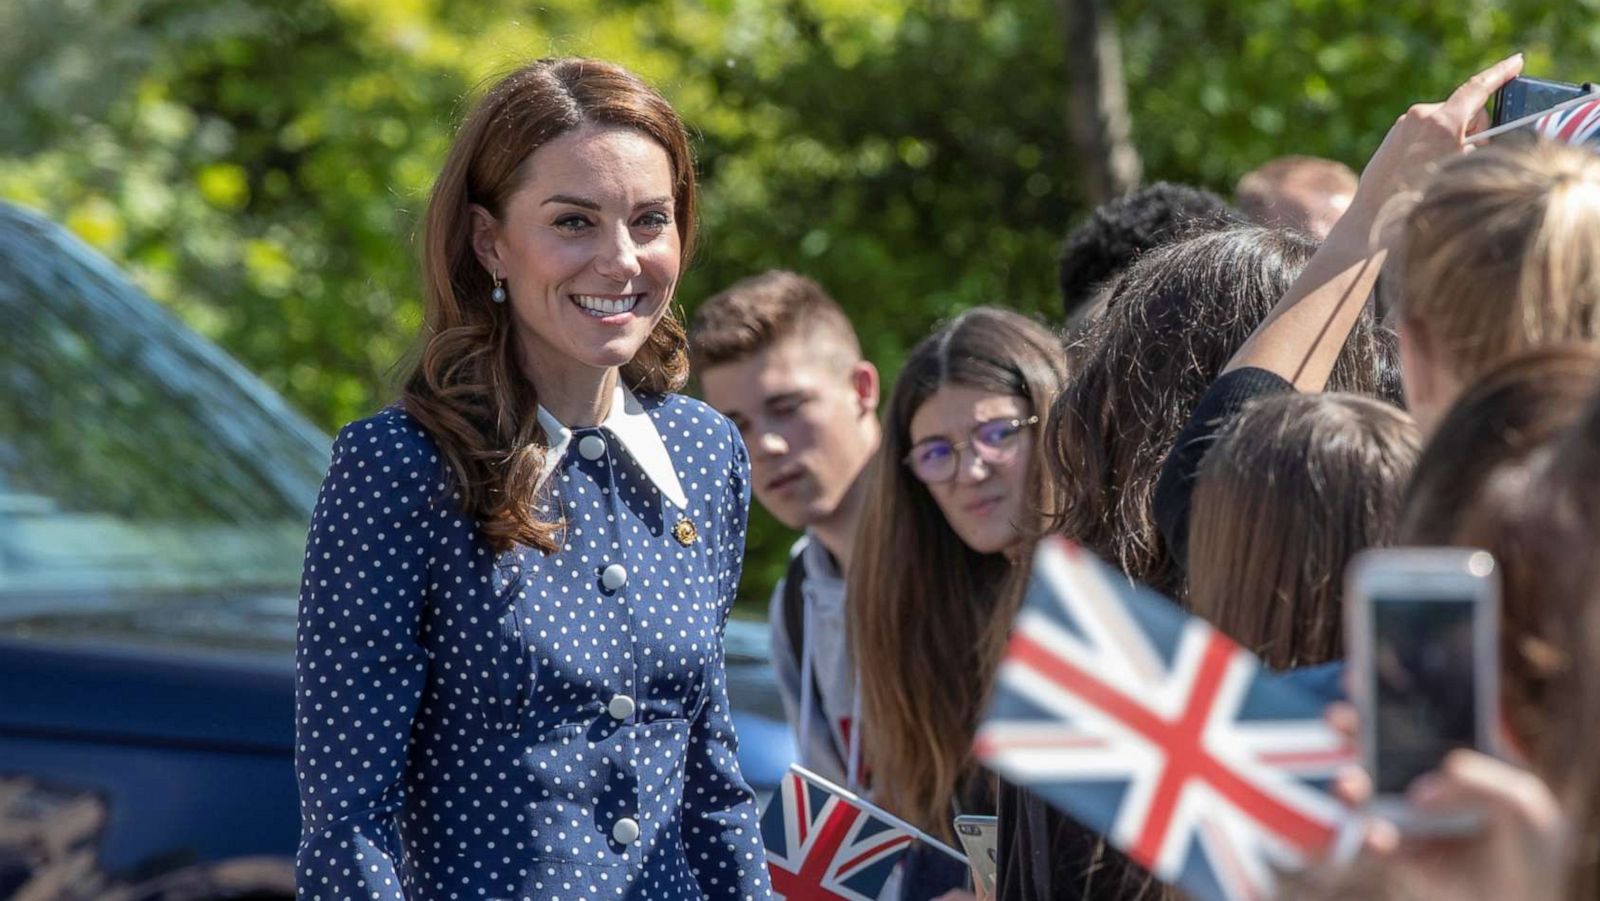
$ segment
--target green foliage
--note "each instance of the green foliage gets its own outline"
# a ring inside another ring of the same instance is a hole
[[[0,197],[41,209],[120,261],[144,287],[330,430],[382,403],[420,318],[413,240],[417,217],[463,104],[490,77],[537,55],[586,54],[618,60],[660,85],[699,134],[705,244],[680,293],[686,305],[749,273],[780,265],[818,277],[855,318],[868,351],[888,373],[936,320],[985,301],[1053,315],[1055,244],[1083,210],[1064,121],[1062,46],[1053,4],[1029,0],[548,0],[537,5],[501,0],[14,0],[0,7],[0,82],[11,86],[0,132]],[[1123,30],[1135,137],[1150,179],[1175,179],[1226,191],[1243,171],[1281,152],[1316,153],[1359,165],[1410,101],[1437,98],[1476,67],[1514,49],[1528,50],[1530,72],[1578,81],[1596,75],[1600,27],[1580,26],[1597,0],[1566,8],[1522,0],[1454,4],[1342,0],[1128,0],[1114,5]],[[760,600],[781,569],[790,535],[757,512],[744,594]]]

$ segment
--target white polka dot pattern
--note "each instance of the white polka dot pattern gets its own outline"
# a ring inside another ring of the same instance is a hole
[[[669,452],[690,503],[687,510],[673,509],[608,428],[578,429],[542,492],[542,508],[558,505],[567,525],[559,551],[546,555],[522,547],[497,555],[480,540],[473,521],[460,513],[435,443],[407,413],[394,406],[342,430],[312,519],[301,591],[297,657],[296,763],[303,819],[296,878],[301,899],[613,899],[768,898],[770,891],[753,794],[738,770],[723,666],[722,633],[740,574],[749,501],[748,456],[735,430],[718,414],[692,398],[639,397]],[[702,538],[685,547],[671,533],[682,515],[695,524]]]

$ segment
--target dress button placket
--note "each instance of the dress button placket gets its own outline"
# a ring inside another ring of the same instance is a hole
[[[626,640],[617,678],[621,684],[612,687],[632,704],[636,679],[632,632],[633,614],[626,589],[631,574],[625,563],[625,544],[621,531],[622,516],[612,516],[607,524],[606,533],[612,545],[605,551],[610,556],[601,570],[598,585],[604,595],[610,595],[620,607],[620,628]],[[606,488],[607,510],[623,504],[615,473],[615,456],[608,453],[612,441],[593,433],[583,436],[578,442],[579,455],[604,471],[597,473],[597,481]]]

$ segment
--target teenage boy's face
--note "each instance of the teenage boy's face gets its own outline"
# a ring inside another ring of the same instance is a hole
[[[877,375],[870,363],[858,362],[853,367],[839,364],[830,353],[799,337],[781,341],[747,358],[710,367],[698,374],[706,400],[738,426],[751,455],[753,488],[757,500],[784,525],[797,530],[826,520],[836,511],[877,447]]]

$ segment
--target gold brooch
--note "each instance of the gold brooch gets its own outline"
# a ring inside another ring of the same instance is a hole
[[[698,531],[693,522],[686,518],[682,518],[673,526],[672,533],[674,538],[683,546],[689,546],[698,539]]]

